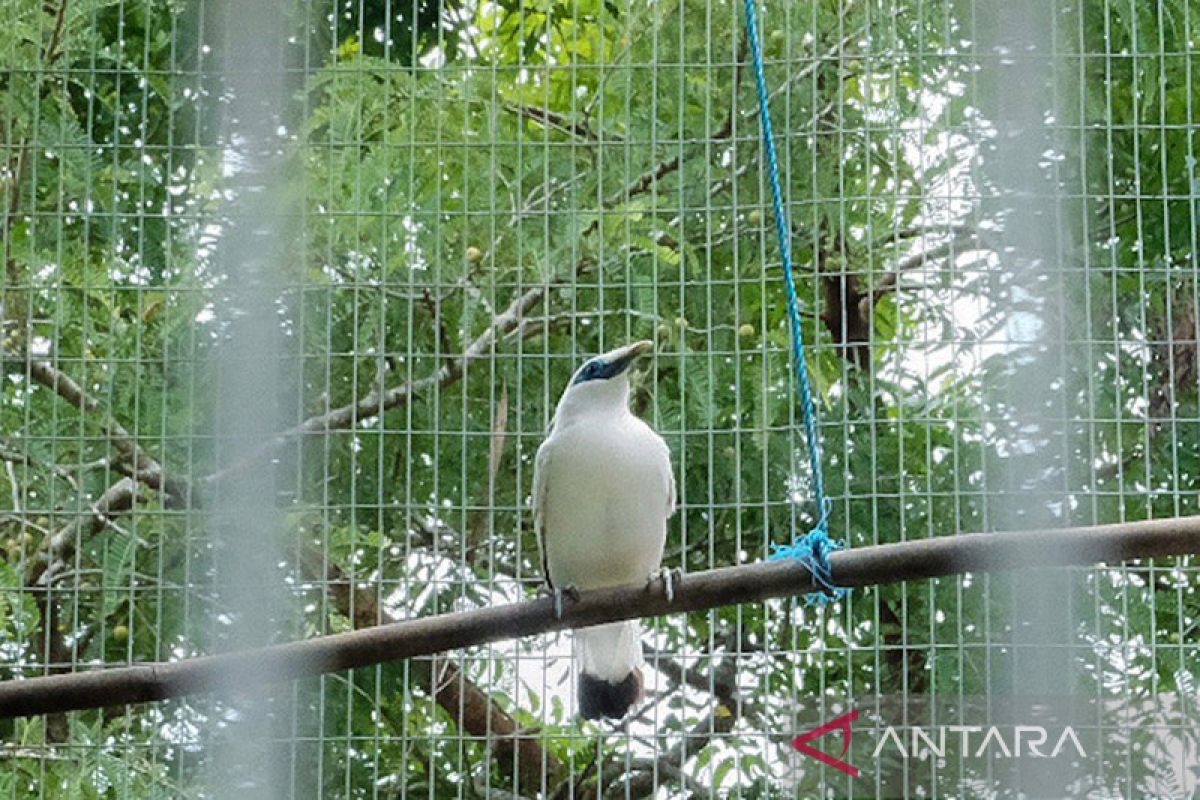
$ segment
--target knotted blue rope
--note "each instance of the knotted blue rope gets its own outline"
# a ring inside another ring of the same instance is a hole
[[[769,560],[797,559],[809,570],[816,584],[824,591],[811,592],[806,600],[823,605],[844,597],[848,590],[833,583],[828,554],[844,547],[844,543],[829,539],[828,524],[831,504],[825,493],[821,451],[816,424],[816,413],[805,355],[799,310],[800,305],[795,286],[788,223],[782,197],[777,156],[773,136],[761,45],[758,34],[756,0],[744,0],[748,36],[759,100],[762,140],[768,163],[768,170],[787,298],[787,307],[791,330],[792,355],[803,414],[807,448],[816,504],[819,514],[817,524],[810,532],[787,545],[775,545]]]

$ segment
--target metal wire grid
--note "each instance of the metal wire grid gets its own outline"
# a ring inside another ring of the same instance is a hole
[[[300,6],[292,77],[297,87],[291,145],[299,179],[301,239],[281,305],[294,342],[283,367],[299,384],[280,404],[286,425],[330,412],[377,387],[422,381],[460,353],[515,296],[557,279],[524,321],[457,377],[347,431],[306,438],[282,451],[279,501],[291,514],[283,539],[297,625],[280,638],[521,597],[538,582],[525,503],[536,449],[567,374],[587,354],[637,336],[661,343],[635,404],[671,442],[682,497],[667,559],[692,571],[755,558],[805,528],[803,461],[789,386],[781,298],[750,94],[738,80],[743,58],[738,4],[580,3],[437,7],[446,24],[427,37],[393,17],[417,58],[410,67],[389,59],[402,45],[388,26],[373,57],[372,3]],[[83,414],[19,364],[3,394],[9,483],[6,662],[31,675],[48,660],[60,667],[174,658],[221,647],[212,560],[206,512],[151,496],[97,529],[86,528],[90,503],[123,476],[108,417],[119,421],[144,451],[193,486],[211,473],[212,353],[223,316],[212,254],[220,242],[222,163],[209,41],[231,20],[215,4],[75,3],[57,8],[7,8],[37,32],[36,62],[25,39],[8,38],[7,82],[35,81],[30,107],[6,104],[6,347],[23,348],[77,381],[97,402]],[[992,3],[768,4],[768,65],[799,252],[821,265],[800,278],[814,332],[836,532],[858,545],[995,528],[1015,477],[998,454],[1012,419],[988,365],[1027,342],[987,323],[1018,306],[999,278],[1007,233],[988,228],[990,120],[968,111],[986,107],[989,54],[977,46]],[[566,640],[524,642],[301,683],[276,695],[278,753],[287,796],[595,796],[594,777],[620,796],[873,796],[886,791],[787,754],[789,736],[855,696],[949,696],[1011,689],[1016,608],[1007,582],[974,577],[858,593],[839,614],[775,604],[649,622],[652,702],[626,731],[572,725]],[[1039,199],[1057,212],[1050,270],[1065,307],[1049,343],[1094,368],[1062,376],[1054,407],[1025,419],[1058,431],[1053,487],[1075,524],[1195,512],[1195,346],[1186,337],[1197,306],[1194,51],[1171,46],[1167,21],[1195,30],[1188,3],[1149,9],[1088,2],[1053,20],[1062,117],[1049,123],[1064,144],[1060,186]],[[228,707],[205,699],[11,725],[0,786],[10,796],[72,796],[84,787],[121,796],[201,794]],[[1187,564],[1074,572],[1064,614],[1078,690],[1133,700],[1149,689],[1195,693],[1195,569]],[[39,630],[39,594],[19,573],[49,533],[84,519],[52,594],[59,617]],[[871,297],[901,261],[915,288],[881,294],[868,365],[849,336],[856,310],[842,303],[851,277]],[[1138,114],[1139,94],[1113,95],[1151,63],[1165,95],[1172,60],[1187,80],[1182,107],[1161,103],[1153,123]],[[915,158],[955,162],[927,185],[863,181],[859,162],[898,172]],[[1116,211],[1131,208],[1136,232],[1162,230],[1161,250],[1075,247],[1077,243],[1128,236]],[[905,118],[896,105],[911,77],[953,91]],[[512,58],[481,44],[485,14],[517,20]],[[602,127],[591,136],[527,118],[530,107]],[[1128,752],[1105,753],[1109,779],[1128,787],[1138,766]],[[82,135],[44,123],[68,99],[81,112]],[[676,159],[678,175],[649,180],[629,205],[621,195],[649,170]],[[479,688],[503,714],[469,724]],[[1131,140],[1133,176],[1118,174],[1109,153]],[[568,76],[567,100],[524,76]],[[943,404],[921,402],[930,386],[947,396],[954,378],[968,388]],[[1148,174],[1141,151],[1158,133],[1159,175]],[[532,749],[507,747],[506,719],[525,731]],[[593,27],[612,50],[573,51]],[[558,21],[555,61],[535,42]],[[925,788],[935,795],[956,791],[946,775]],[[1102,78],[1107,91],[1098,110],[1089,91]],[[579,93],[601,80],[625,91]],[[1164,386],[1156,348],[1170,351]],[[1097,23],[1110,47],[1094,51]],[[959,235],[968,222],[989,238]],[[948,324],[929,310],[954,308]]]

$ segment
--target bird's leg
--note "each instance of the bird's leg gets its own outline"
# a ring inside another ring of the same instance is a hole
[[[577,588],[573,585],[560,588],[556,588],[554,593],[555,609],[556,618],[561,619],[564,612],[564,597],[569,598],[572,603],[579,602],[579,593]]]
[[[565,599],[569,599],[573,603],[579,601],[579,593],[577,588],[572,585],[564,587],[555,587],[543,586],[538,592],[550,596],[553,600],[554,613],[556,619],[562,619],[564,613]]]
[[[664,593],[669,603],[674,602],[674,585],[682,576],[682,571],[678,568],[662,567],[650,574],[648,580],[648,584],[652,584],[656,579],[662,581],[664,589]]]

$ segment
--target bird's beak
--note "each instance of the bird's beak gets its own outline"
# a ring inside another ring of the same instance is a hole
[[[652,341],[642,340],[630,344],[616,351],[610,361],[614,374],[619,374],[627,370],[637,358],[652,350],[654,346]]]
[[[654,343],[649,340],[642,340],[626,346],[625,350],[629,353],[629,357],[631,361],[642,355],[652,351],[654,347]]]

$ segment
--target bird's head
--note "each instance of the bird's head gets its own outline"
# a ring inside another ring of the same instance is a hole
[[[643,340],[626,345],[590,359],[575,372],[559,404],[559,414],[566,410],[610,407],[627,408],[629,393],[629,369],[639,357],[653,349],[653,342]]]

